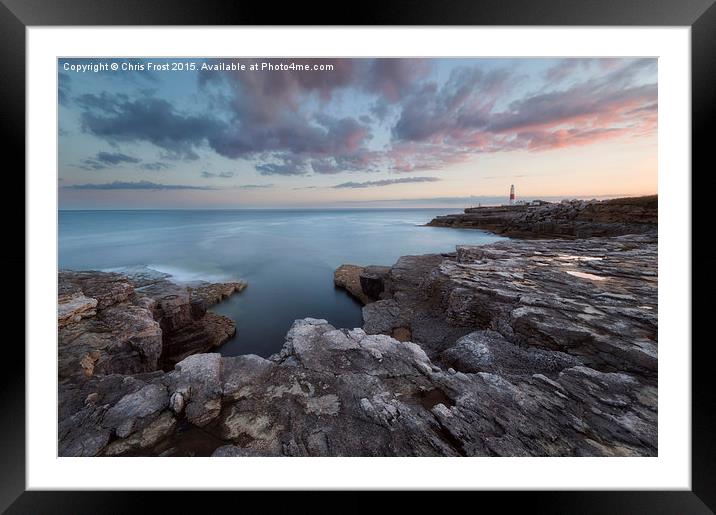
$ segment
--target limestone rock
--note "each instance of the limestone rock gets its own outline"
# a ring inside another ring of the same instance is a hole
[[[345,264],[338,267],[334,272],[334,284],[338,287],[344,288],[352,296],[365,305],[373,301],[368,295],[364,293],[360,281],[360,275],[363,270],[363,267],[353,265]]]
[[[97,300],[86,296],[77,288],[63,283],[62,289],[58,294],[58,329],[79,321],[83,318],[96,315]]]
[[[461,337],[479,330],[495,331],[514,345],[564,353],[591,367],[606,371],[627,371],[655,378],[657,361],[657,244],[655,235],[630,235],[621,237],[574,240],[506,241],[479,247],[459,246],[455,257],[420,256],[402,257],[390,271],[390,289],[385,299],[363,307],[365,332],[389,334],[398,327],[410,328],[413,340],[435,356],[453,347]],[[443,355],[456,359],[457,350]],[[460,370],[451,360],[449,365]]]
[[[124,438],[138,429],[145,427],[163,410],[168,406],[168,396],[166,388],[157,384],[148,384],[137,391],[123,396],[115,405],[108,409],[102,420],[103,426],[115,431],[120,438]]]
[[[482,372],[497,373],[505,376],[541,374],[549,376],[555,376],[564,369],[581,365],[581,360],[577,357],[561,352],[528,347],[522,347],[508,341],[499,333],[489,330],[484,330],[471,333],[458,340],[455,344],[440,355],[442,362],[459,371],[475,373]]]
[[[517,241],[506,241],[482,247],[459,246],[454,253],[404,257],[380,275],[383,287],[378,299],[363,306],[364,327],[342,330],[321,319],[307,318],[293,322],[281,351],[267,359],[256,356],[221,357],[217,354],[195,354],[182,358],[171,371],[147,370],[136,357],[158,333],[161,345],[174,341],[173,356],[198,345],[180,345],[200,323],[213,323],[205,303],[216,295],[167,284],[165,278],[147,276],[125,289],[118,277],[74,277],[65,293],[98,299],[97,313],[61,328],[60,371],[75,363],[80,371],[60,382],[58,438],[60,456],[143,455],[270,456],[657,456],[657,240],[653,233],[605,238]],[[136,355],[120,352],[122,341],[133,343]],[[97,286],[104,281],[112,292],[104,296]],[[360,284],[360,271],[351,275]],[[95,296],[82,289],[87,283]]]
[[[275,454],[265,451],[249,448],[244,448],[233,445],[228,445],[217,448],[212,455],[212,457],[254,457],[277,456]]]
[[[113,373],[134,374],[165,368],[169,368],[189,355],[210,350],[222,344],[235,334],[235,324],[229,318],[206,311],[207,307],[244,288],[246,283],[202,283],[189,288],[170,282],[167,275],[145,267],[122,268],[123,273],[90,271],[78,272],[64,270],[59,273],[58,299],[59,373],[61,380]]]
[[[224,300],[235,293],[239,293],[247,287],[247,283],[243,281],[238,282],[216,283],[202,283],[198,285],[188,287],[193,302],[201,302],[205,309]]]
[[[369,266],[363,268],[359,274],[359,280],[362,292],[373,300],[379,299],[381,295],[386,288],[385,282],[387,279],[390,271],[390,267],[380,266]]]
[[[561,363],[556,367],[523,349],[533,361],[526,363],[498,347],[511,344],[492,334],[473,334],[461,344],[486,343],[494,361],[481,359],[479,366],[491,370],[478,372],[442,371],[416,343],[398,341],[386,335],[370,335],[361,329],[339,330],[319,319],[298,320],[288,333],[284,349],[269,360],[255,356],[224,358],[214,354],[195,355],[180,363],[175,371],[150,375],[93,377],[82,387],[67,385],[61,415],[61,455],[94,455],[161,454],[187,444],[186,439],[201,436],[206,455],[225,456],[651,456],[656,455],[656,388],[632,373],[599,371],[585,366]],[[169,390],[188,392],[187,421],[202,426],[201,432],[181,431],[167,400]],[[84,405],[88,390],[97,392],[97,404]],[[529,364],[545,373],[533,373]],[[118,436],[111,441],[110,430]]]

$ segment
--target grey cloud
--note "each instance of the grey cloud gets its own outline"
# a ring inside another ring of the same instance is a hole
[[[437,136],[448,140],[457,138],[466,130],[479,129],[486,126],[494,104],[501,94],[505,93],[511,84],[509,80],[512,74],[506,70],[494,70],[487,72],[475,67],[461,67],[452,71],[446,84],[440,88],[434,83],[428,83],[406,99],[400,117],[392,130],[394,137],[399,140],[412,141],[422,141]]]
[[[102,163],[110,165],[114,165],[122,163],[139,163],[141,160],[135,157],[129,156],[125,154],[117,152],[113,153],[101,151],[97,155],[96,160]]]
[[[234,177],[235,173],[230,171],[226,172],[214,173],[205,171],[201,171],[201,176],[204,178],[229,178]]]
[[[104,92],[98,95],[86,94],[77,97],[76,102],[83,110],[81,114],[81,125],[85,131],[113,143],[125,141],[147,141],[167,151],[167,156],[188,159],[198,158],[195,149],[219,134],[226,128],[222,122],[204,115],[194,115],[177,111],[170,103],[162,99],[144,96],[133,100],[123,94],[111,94]]]
[[[394,104],[430,70],[430,61],[418,59],[321,59],[322,64],[332,63],[336,70],[323,73],[280,73],[270,72],[217,74],[204,72],[200,76],[200,82],[206,89],[207,96],[219,107],[231,113],[232,119],[227,129],[207,139],[214,150],[225,157],[255,159],[262,156],[255,167],[262,174],[302,175],[311,170],[317,173],[332,173],[374,169],[378,155],[369,151],[365,144],[372,138],[370,126],[374,119],[366,114],[357,119],[332,117],[321,113],[311,116],[301,111],[301,107],[312,96],[325,103],[339,91],[350,88],[376,95],[386,104]],[[297,58],[296,64],[313,64],[317,60]],[[274,64],[286,60],[268,60]]]
[[[151,171],[158,171],[165,170],[169,168],[170,168],[168,164],[161,162],[147,162],[149,163],[144,163],[140,165],[140,168]]]
[[[147,181],[129,182],[115,181],[110,183],[90,184],[78,184],[64,187],[68,189],[83,190],[214,190],[218,188],[204,186],[165,184],[160,184]]]
[[[269,183],[265,184],[249,184],[239,185],[238,188],[245,189],[262,189],[273,188],[275,184]]]
[[[71,77],[67,74],[59,71],[58,76],[58,102],[62,105],[66,105],[69,103],[71,88]]]
[[[546,80],[552,83],[561,81],[568,77],[580,69],[589,69],[592,65],[604,60],[595,58],[565,58],[545,72],[544,76]]]
[[[370,61],[370,68],[364,76],[364,85],[367,90],[379,94],[388,102],[398,102],[408,92],[414,88],[419,79],[424,78],[429,73],[431,65],[429,60],[417,58],[383,58]]]
[[[588,77],[563,89],[550,89],[526,95],[512,102],[504,109],[497,111],[498,100],[508,94],[513,82],[513,73],[497,70],[486,73],[477,68],[459,68],[454,70],[443,87],[428,83],[406,96],[397,122],[392,130],[393,142],[391,152],[395,157],[393,169],[407,171],[439,167],[477,153],[528,149],[533,151],[587,144],[603,139],[630,134],[644,134],[654,129],[657,90],[656,77],[650,73],[656,70],[656,59],[599,59],[601,74]],[[573,73],[578,67],[593,66],[591,62],[571,61],[560,64],[559,72],[553,69],[552,76]]]
[[[111,152],[101,151],[94,157],[85,159],[76,167],[87,170],[99,170],[123,164],[136,164],[141,163],[141,159],[118,152]],[[139,167],[144,167],[144,164]]]
[[[84,159],[80,164],[74,165],[69,165],[85,170],[92,171],[101,170],[109,167],[105,164],[100,162],[94,159]]]
[[[546,89],[520,97],[505,108],[501,107],[515,82],[514,70],[484,70],[479,65],[454,69],[443,85],[426,81],[431,63],[421,59],[320,59],[321,64],[334,63],[335,71],[322,73],[281,72],[233,73],[200,73],[201,97],[211,105],[211,114],[182,111],[152,91],[142,91],[138,97],[108,93],[79,95],[75,100],[83,130],[115,145],[125,141],[148,142],[160,148],[161,159],[198,159],[200,150],[210,149],[224,158],[249,160],[262,175],[332,174],[349,171],[403,171],[436,170],[481,152],[546,149],[559,145],[579,144],[618,133],[609,130],[612,114],[616,125],[650,128],[645,121],[656,108],[656,86],[634,78],[657,62],[653,59],[609,60],[609,67],[600,61],[603,73],[561,91]],[[353,117],[335,116],[330,102],[346,93],[368,94],[372,112]],[[378,151],[370,145],[373,125],[380,122],[389,128],[392,140]],[[569,67],[594,66],[565,61],[552,75],[570,74]],[[577,130],[555,134],[565,122],[575,126]],[[82,164],[92,170],[107,164],[97,160]],[[581,117],[590,117],[590,124],[572,121]],[[311,64],[318,59],[294,60]],[[595,122],[605,131],[593,131]]]
[[[297,156],[285,155],[273,156],[273,161],[270,162],[266,162],[255,165],[255,169],[264,175],[303,175],[308,173],[307,164],[305,160]]]
[[[606,84],[594,85],[588,83],[576,86],[564,91],[546,93],[515,102],[510,105],[510,112],[495,116],[489,127],[491,131],[500,132],[515,130],[538,125],[552,125],[578,117],[613,113],[622,106],[634,103],[643,103],[652,104],[656,98],[657,90],[656,84],[641,85],[628,88],[610,88]]]
[[[442,180],[436,177],[407,177],[405,178],[390,179],[361,182],[347,182],[335,185],[333,188],[363,188],[389,186],[396,184],[414,183],[435,182]]]

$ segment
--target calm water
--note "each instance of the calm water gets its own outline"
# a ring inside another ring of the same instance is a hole
[[[294,320],[306,317],[324,318],[337,327],[356,327],[362,324],[360,305],[344,292],[333,285],[333,270],[342,263],[391,265],[402,255],[453,251],[456,244],[486,244],[501,238],[480,231],[426,227],[421,226],[437,215],[460,211],[447,209],[318,210],[134,211],[62,211],[59,215],[59,268],[100,270],[133,265],[145,265],[172,274],[177,281],[206,280],[210,281],[247,280],[248,289],[211,309],[236,320],[237,336],[219,349],[223,355],[253,354],[267,356],[281,349],[286,331]]]

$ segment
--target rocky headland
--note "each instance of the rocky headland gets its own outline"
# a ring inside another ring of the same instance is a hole
[[[287,334],[281,351],[267,358],[251,355],[228,357],[208,352],[234,330],[232,322],[206,311],[207,306],[240,289],[242,283],[181,287],[153,273],[60,272],[58,323],[60,333],[59,450],[60,456],[561,456],[656,456],[657,450],[657,240],[655,230],[611,237],[511,240],[484,246],[460,246],[452,253],[402,257],[391,267],[343,265],[333,279],[363,303],[363,328],[339,329],[320,319],[297,320]]]
[[[658,216],[658,196],[650,196],[620,198],[601,201],[572,200],[553,203],[537,201],[536,205],[524,204],[501,206],[489,206],[468,208],[461,214],[438,216],[426,225],[430,226],[481,229],[506,236],[524,238],[582,238],[656,232]]]

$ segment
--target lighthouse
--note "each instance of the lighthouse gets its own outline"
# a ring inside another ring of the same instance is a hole
[[[509,205],[513,205],[515,200],[515,190],[514,185],[511,185],[510,189],[509,200]]]

